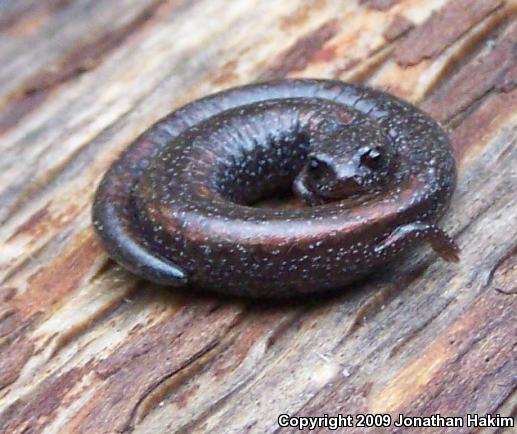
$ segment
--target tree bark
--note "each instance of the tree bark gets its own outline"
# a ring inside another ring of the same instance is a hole
[[[269,2],[256,0],[26,0],[0,3],[0,345],[0,433],[208,432],[212,433],[275,432],[279,414],[306,416],[371,413],[455,416],[496,414],[515,415],[517,236],[517,89],[516,0],[318,0]],[[194,295],[138,280],[108,259],[94,235],[89,216],[94,189],[111,162],[137,135],[171,110],[210,92],[258,80],[286,77],[334,78],[376,86],[415,103],[444,125],[451,135],[459,170],[459,182],[451,207],[442,224],[462,248],[460,264],[446,264],[425,247],[334,296],[287,302],[254,301],[211,295]],[[404,432],[477,432],[477,428],[465,426],[458,428],[412,428]],[[393,426],[371,430],[377,432],[398,432]],[[346,432],[366,432],[356,425]]]

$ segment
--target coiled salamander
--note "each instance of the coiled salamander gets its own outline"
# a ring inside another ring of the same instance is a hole
[[[448,137],[439,125],[415,107],[383,92],[359,85],[330,80],[291,79],[237,87],[195,101],[175,111],[144,132],[113,164],[98,187],[93,206],[94,227],[109,255],[127,269],[148,280],[176,287],[191,286],[227,293],[263,297],[286,296],[338,288],[370,272],[420,241],[426,241],[445,260],[458,261],[459,248],[435,223],[447,208],[455,186],[456,168]],[[290,189],[308,205],[297,209],[256,207],[250,206],[265,196]]]

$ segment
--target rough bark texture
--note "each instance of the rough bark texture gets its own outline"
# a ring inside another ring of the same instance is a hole
[[[514,0],[397,0],[386,1],[288,0],[275,2],[246,0],[28,0],[0,2],[0,383],[0,431],[5,433],[208,432],[213,433],[274,432],[279,414],[310,415],[371,412],[420,415],[515,414],[516,365],[517,198],[517,27]],[[460,264],[446,264],[425,248],[334,297],[271,303],[182,293],[139,281],[109,260],[93,235],[89,217],[93,190],[112,160],[145,128],[174,108],[210,92],[260,79],[291,76],[332,78],[369,83],[421,105],[450,131],[459,165],[459,186],[444,223],[463,249]],[[466,428],[428,432],[474,432]]]

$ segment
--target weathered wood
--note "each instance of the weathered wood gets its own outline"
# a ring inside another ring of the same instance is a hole
[[[420,415],[515,414],[517,184],[515,167],[517,162],[517,38],[516,1],[495,0],[319,0],[270,2],[247,0],[33,0],[0,2],[0,261],[0,432],[34,432],[274,432],[280,413],[295,415],[352,414],[370,412]],[[89,218],[93,190],[106,168],[135,136],[173,108],[212,91],[260,79],[289,76],[334,78],[369,83],[417,103],[445,125],[451,133],[459,166],[459,185],[444,225],[458,241],[463,251],[459,265],[442,263],[429,249],[419,249],[402,261],[331,298],[284,302],[257,302],[206,295],[191,295],[139,281],[109,260],[94,237]],[[466,426],[449,432],[474,432]]]

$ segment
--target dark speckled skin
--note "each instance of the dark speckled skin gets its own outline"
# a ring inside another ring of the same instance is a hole
[[[230,89],[193,102],[164,118],[139,137],[110,168],[98,188],[93,209],[94,226],[108,253],[123,266],[146,279],[173,286],[188,286],[241,295],[276,297],[334,289],[370,272],[421,240],[426,241],[446,260],[458,260],[458,247],[435,223],[447,208],[455,186],[456,170],[448,138],[435,122],[413,106],[387,94],[365,87],[327,80],[283,80]],[[274,209],[249,206],[264,196],[291,188],[311,206],[295,209]]]

